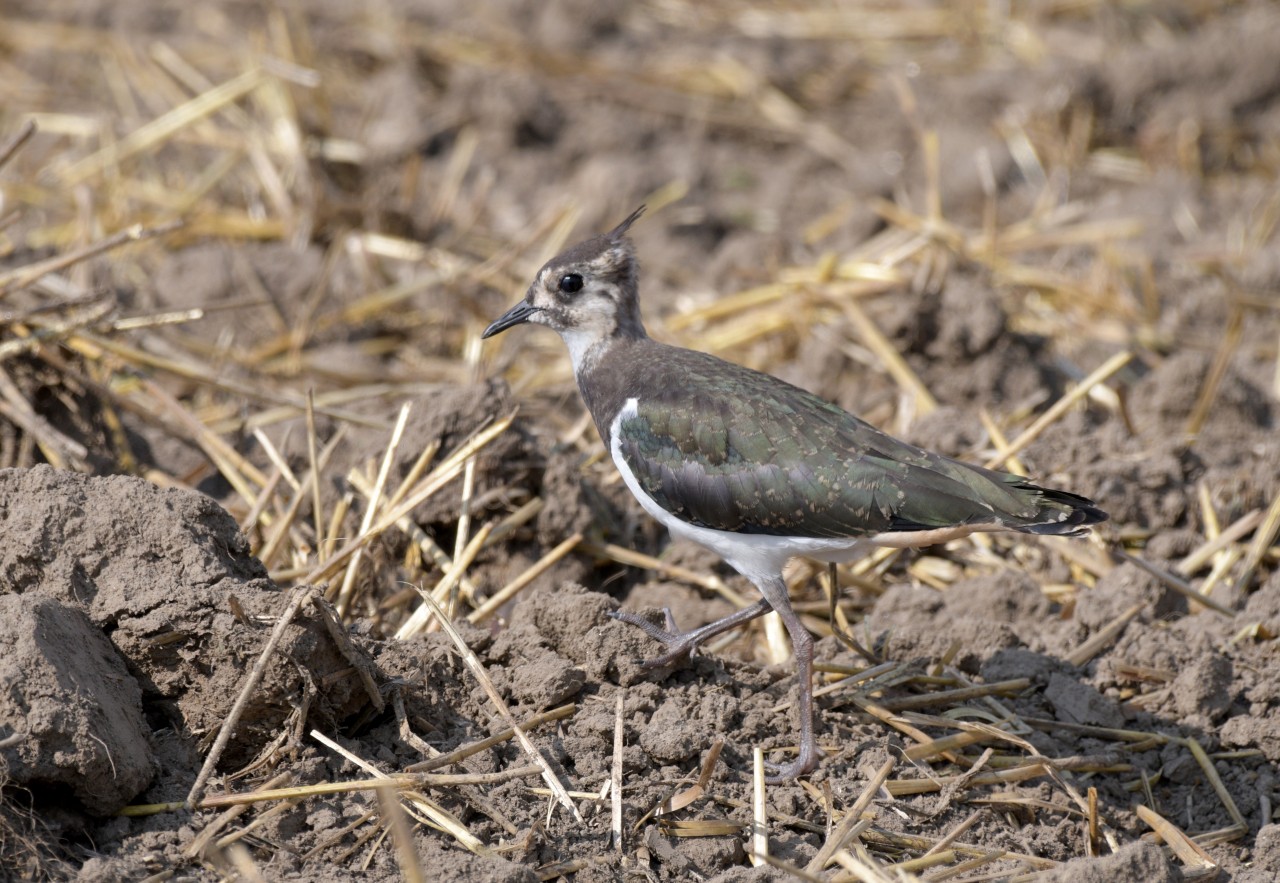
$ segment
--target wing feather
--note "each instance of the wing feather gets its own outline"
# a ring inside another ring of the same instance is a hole
[[[824,538],[851,538],[898,530],[910,531],[973,524],[999,524],[1018,529],[1031,525],[1074,505],[1068,496],[1034,487],[1023,478],[954,461],[897,440],[807,392],[769,376],[685,350],[679,369],[646,385],[634,414],[616,428],[619,453],[649,496],[664,509],[695,525],[733,532]]]

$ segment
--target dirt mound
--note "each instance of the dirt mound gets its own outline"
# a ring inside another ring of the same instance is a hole
[[[212,737],[229,711],[249,662],[259,653],[268,627],[283,601],[230,516],[203,494],[165,489],[124,476],[96,478],[41,467],[0,471],[0,532],[11,540],[0,554],[0,601],[4,606],[4,694],[0,717],[15,742],[4,750],[8,778],[47,800],[46,785],[67,787],[84,809],[99,815],[113,814],[150,784],[158,762],[151,732],[169,728],[194,745]],[[263,685],[237,729],[225,759],[228,769],[247,763],[275,741],[287,724],[342,721],[361,708],[367,696],[323,625],[314,615],[300,616],[268,668]]]

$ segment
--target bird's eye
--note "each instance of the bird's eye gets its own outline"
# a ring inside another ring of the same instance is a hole
[[[562,276],[559,280],[558,287],[561,292],[572,294],[580,291],[583,287],[584,282],[583,277],[579,274],[572,273]]]

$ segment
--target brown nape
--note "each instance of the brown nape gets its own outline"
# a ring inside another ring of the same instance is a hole
[[[620,300],[616,305],[616,325],[612,336],[616,339],[640,340],[649,338],[643,324],[637,299],[633,296],[628,296],[629,292],[623,291]]]

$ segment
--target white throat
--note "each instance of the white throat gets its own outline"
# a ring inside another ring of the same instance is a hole
[[[561,336],[568,350],[574,370],[575,376],[580,376],[586,366],[595,361],[599,354],[598,349],[605,341],[596,333],[579,329],[570,329],[562,332]]]

